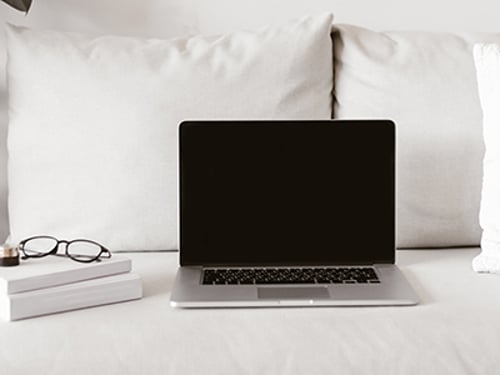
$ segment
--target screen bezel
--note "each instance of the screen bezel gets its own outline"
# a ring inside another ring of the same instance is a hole
[[[303,126],[306,128],[316,125],[330,125],[348,127],[354,131],[361,131],[363,126],[382,127],[386,130],[390,129],[389,133],[392,138],[391,142],[392,148],[391,152],[392,158],[391,188],[391,193],[393,197],[393,209],[392,232],[391,256],[387,257],[377,257],[376,255],[372,258],[362,262],[340,263],[344,265],[391,264],[395,264],[396,234],[396,137],[395,123],[391,120],[255,120],[224,120],[220,121],[210,120],[202,121],[184,121],[180,123],[178,133],[179,144],[178,179],[179,196],[178,203],[178,236],[181,266],[209,266],[213,267],[222,266],[228,267],[229,266],[296,266],[300,265],[309,266],[315,265],[320,266],[338,265],[338,263],[333,263],[329,262],[309,264],[305,262],[298,263],[285,260],[281,262],[248,262],[235,264],[231,262],[210,262],[197,260],[196,252],[191,253],[183,247],[183,239],[187,235],[182,224],[184,215],[183,192],[183,155],[184,149],[183,145],[188,139],[187,133],[194,128],[201,126],[234,126],[243,125],[270,126],[292,124],[295,126]]]

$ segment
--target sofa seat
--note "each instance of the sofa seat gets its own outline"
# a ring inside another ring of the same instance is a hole
[[[24,374],[279,374],[497,374],[500,342],[500,276],[473,273],[470,260],[479,253],[479,249],[402,250],[397,252],[397,262],[421,298],[421,303],[414,307],[212,309],[196,310],[175,309],[169,306],[169,299],[178,263],[178,253],[129,253],[135,270],[143,276],[144,296],[142,300],[35,318],[14,322],[0,322],[0,374]]]

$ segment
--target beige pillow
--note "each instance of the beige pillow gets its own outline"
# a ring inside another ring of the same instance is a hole
[[[334,111],[335,117],[342,118],[372,117],[393,119],[397,124],[398,151],[398,247],[429,247],[479,245],[481,231],[478,220],[481,184],[482,161],[484,150],[481,131],[481,110],[478,96],[472,49],[474,42],[478,40],[500,41],[500,34],[459,34],[412,32],[377,32],[353,26],[339,25],[334,37],[336,60],[335,106]]]
[[[211,37],[199,36],[169,40],[116,37],[95,37],[51,31],[38,31],[12,26],[7,28],[8,39],[9,131],[8,143],[9,211],[11,241],[16,242],[34,234],[48,234],[64,239],[83,237],[98,241],[114,250],[156,250],[177,249],[177,125],[184,119],[328,119],[331,115],[332,70],[331,14],[314,17],[306,17],[281,26],[267,28],[257,32],[243,32]]]

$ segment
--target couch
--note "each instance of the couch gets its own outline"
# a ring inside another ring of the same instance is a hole
[[[500,285],[497,275],[475,273],[471,266],[472,259],[478,254],[481,232],[479,224],[483,147],[480,106],[471,47],[476,42],[500,42],[500,34],[404,32],[376,32],[353,25],[335,25],[331,28],[334,75],[332,117],[337,118],[391,118],[396,122],[398,139],[398,241],[397,262],[421,298],[421,303],[414,307],[336,308],[290,308],[185,310],[170,308],[169,297],[178,262],[178,252],[129,253],[135,269],[143,277],[145,294],[143,300],[42,317],[11,323],[0,322],[0,374],[47,373],[57,374],[136,373],[282,374],[324,373],[355,374],[492,374],[498,372]],[[8,232],[4,218],[1,231]]]

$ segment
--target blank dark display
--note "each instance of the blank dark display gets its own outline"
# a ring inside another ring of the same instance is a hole
[[[392,263],[394,259],[395,233],[394,193],[395,169],[394,155],[395,145],[395,130],[392,121],[376,121],[226,122],[186,122],[180,128],[181,250],[181,265],[316,265]]]

